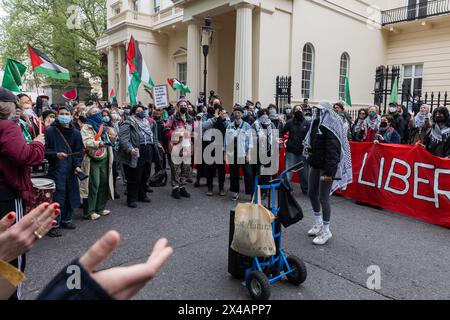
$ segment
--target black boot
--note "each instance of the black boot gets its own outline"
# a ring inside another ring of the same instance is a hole
[[[182,197],[189,198],[192,196],[187,192],[185,187],[181,187],[180,190],[180,194]]]
[[[179,188],[173,188],[172,191],[172,197],[176,199],[181,199],[180,190]]]

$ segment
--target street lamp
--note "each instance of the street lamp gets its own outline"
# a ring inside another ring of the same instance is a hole
[[[74,66],[76,71],[77,84],[76,82],[77,99],[77,102],[79,102],[79,95],[80,95],[79,91],[80,81],[81,67],[80,60],[79,59],[75,60]]]
[[[212,27],[212,20],[210,17],[206,17],[204,21],[204,25],[202,27],[201,44],[203,49],[204,61],[204,106],[207,106],[207,97],[206,93],[207,85],[207,57],[209,53],[209,48],[212,42],[213,35],[214,31]]]

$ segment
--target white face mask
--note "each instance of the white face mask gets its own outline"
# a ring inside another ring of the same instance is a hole
[[[395,107],[390,107],[389,110],[390,113],[394,113],[397,112],[397,108]]]
[[[35,116],[34,111],[31,109],[25,109],[23,113],[24,116],[33,117]]]

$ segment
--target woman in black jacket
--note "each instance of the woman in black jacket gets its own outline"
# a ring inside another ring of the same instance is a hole
[[[345,127],[343,121],[339,115],[332,109],[332,105],[328,102],[324,101],[317,106],[318,111],[315,116],[310,129],[305,140],[305,154],[308,158],[307,162],[310,166],[308,192],[315,215],[315,224],[308,234],[316,237],[312,242],[317,245],[325,245],[332,237],[330,230],[330,221],[331,211],[329,197],[332,193],[338,189],[344,189],[348,184],[352,182],[352,172],[350,148]]]
[[[146,165],[151,164],[152,159],[154,139],[150,124],[146,117],[143,107],[140,106],[131,108],[131,116],[120,126],[119,137],[119,153],[121,160],[124,165],[124,169],[127,182],[127,203],[130,208],[137,208],[137,201],[148,203],[151,202],[146,193],[147,181],[144,171]]]

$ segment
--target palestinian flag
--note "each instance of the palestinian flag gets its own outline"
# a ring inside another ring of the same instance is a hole
[[[78,96],[77,91],[77,89],[73,89],[71,90],[70,90],[62,94],[63,97],[68,100],[76,100]]]
[[[352,104],[350,92],[349,78],[347,76],[345,79],[345,102],[348,106],[352,107]]]
[[[399,90],[398,82],[398,78],[395,78],[394,82],[392,86],[391,96],[390,101],[391,103],[395,103],[398,104],[398,88]]]
[[[114,88],[112,88],[110,93],[109,94],[110,100],[111,98],[111,103],[116,104],[117,104],[117,99],[116,94]]]
[[[126,54],[127,60],[127,70],[128,88],[130,96],[130,101],[131,105],[136,105],[137,101],[138,89],[141,83],[148,84],[154,87],[154,83],[141,52],[140,51],[138,42],[131,36],[129,44],[127,50]]]
[[[179,90],[182,92],[186,93],[190,93],[191,92],[189,88],[190,87],[188,87],[181,83],[178,79],[174,78],[167,79],[169,84],[173,90]]]
[[[145,84],[142,86],[144,87],[144,91],[145,91],[149,94],[152,99],[154,99],[153,95],[153,91],[151,87],[149,85]]]
[[[6,67],[4,73],[2,84],[2,88],[3,87],[10,90],[10,91],[19,93],[22,90],[18,87],[23,84],[22,78],[27,68],[19,62],[15,60],[11,59],[7,59]]]
[[[70,74],[68,70],[52,62],[46,54],[28,45],[28,48],[33,69],[36,74],[41,74],[46,75],[52,78],[62,80],[70,80]]]

